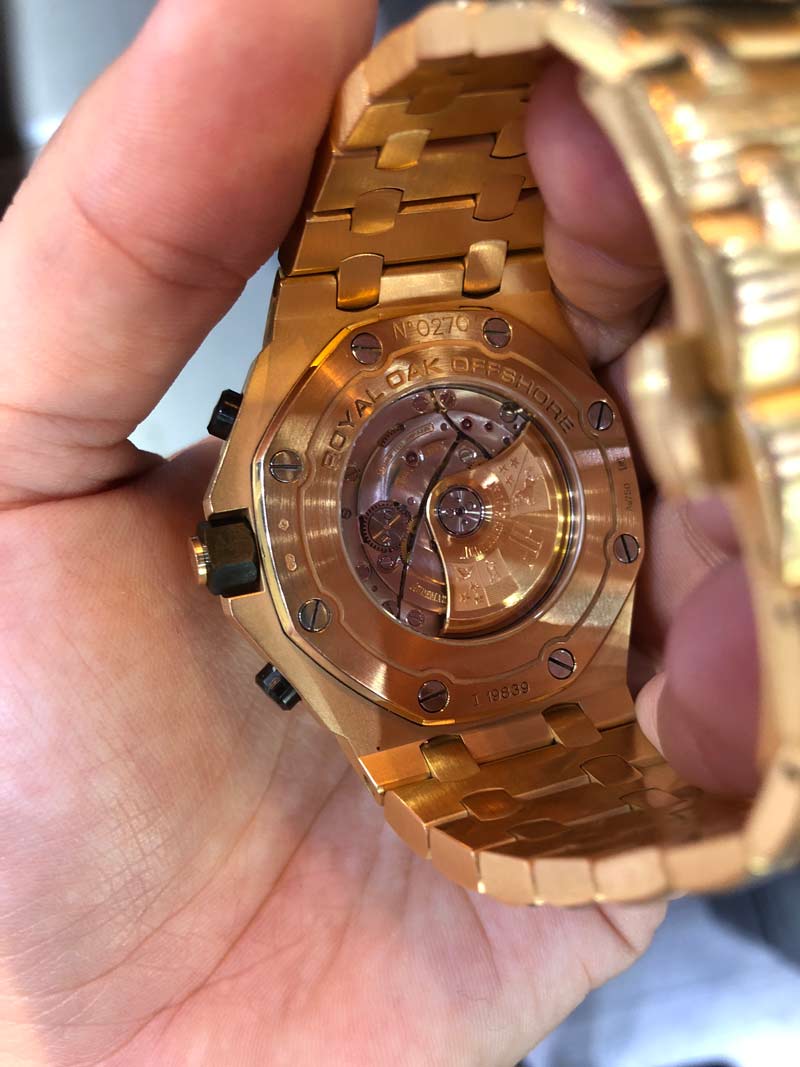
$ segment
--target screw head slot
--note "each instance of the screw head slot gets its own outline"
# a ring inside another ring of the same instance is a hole
[[[617,560],[624,564],[630,564],[636,561],[639,555],[640,547],[638,540],[632,534],[624,533],[616,538],[614,545],[614,554]]]
[[[299,479],[303,471],[303,461],[299,454],[290,450],[281,450],[273,454],[269,462],[269,472],[276,481],[283,483],[291,483]]]
[[[567,648],[560,648],[552,652],[548,659],[548,669],[552,676],[558,679],[563,680],[569,677],[573,674],[576,665],[574,656]]]
[[[435,679],[426,682],[420,687],[418,695],[418,702],[423,711],[430,714],[435,714],[444,710],[449,702],[450,696],[447,686],[439,680]]]
[[[494,317],[487,320],[484,325],[483,330],[484,338],[489,346],[496,349],[501,349],[506,347],[510,343],[511,337],[511,327],[507,321],[498,317]]]
[[[327,603],[319,598],[313,598],[303,603],[298,612],[298,619],[303,629],[311,633],[319,633],[326,629],[332,620],[332,612]]]
[[[371,366],[376,364],[382,356],[382,345],[378,338],[368,332],[362,332],[353,337],[351,344],[351,353],[358,362],[366,366]]]
[[[599,400],[592,403],[587,410],[587,416],[589,424],[595,431],[600,432],[604,431],[610,428],[614,420],[614,414],[613,410],[606,400]]]

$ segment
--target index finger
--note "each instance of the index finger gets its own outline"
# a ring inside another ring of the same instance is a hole
[[[555,60],[544,73],[532,97],[527,130],[527,145],[532,168],[546,205],[545,248],[549,270],[572,324],[595,363],[606,363],[626,350],[651,318],[662,295],[665,278],[655,240],[636,193],[612,145],[579,98],[576,69],[564,60]]]

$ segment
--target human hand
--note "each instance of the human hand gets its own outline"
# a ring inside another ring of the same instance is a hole
[[[2,595],[0,837],[5,865],[0,890],[0,1062],[16,1065],[271,1064],[511,1064],[563,1018],[590,989],[630,963],[644,948],[662,913],[661,906],[515,910],[462,891],[410,853],[388,828],[329,734],[299,710],[288,717],[263,700],[252,680],[262,664],[188,575],[185,548],[217,448],[209,441],[167,462],[139,452],[126,440],[252,273],[276,246],[296,210],[333,94],[370,40],[373,12],[370,0],[351,0],[345,20],[335,0],[312,4],[162,0],[138,41],[88,92],[35,167],[0,229],[0,359],[4,392],[0,417],[0,591]],[[646,721],[687,774],[711,786],[747,788],[754,772],[746,743],[737,749],[707,710],[723,705],[746,741],[756,700],[745,598],[735,563],[713,568],[727,544],[716,512],[680,509],[657,499],[643,471],[650,527],[635,639],[642,654],[660,663],[666,629],[668,683],[656,714],[660,681],[648,683],[640,700]],[[535,95],[530,126],[533,163],[550,210],[548,248],[553,274],[599,372],[624,406],[623,353],[661,301],[663,277],[645,222],[608,147],[575,100],[569,67],[555,65]],[[698,663],[697,628],[721,606],[743,624],[714,634]],[[689,608],[677,608],[678,595],[692,587]]]

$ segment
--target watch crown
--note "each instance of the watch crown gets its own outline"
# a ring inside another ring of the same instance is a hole
[[[189,538],[189,546],[191,562],[195,572],[196,579],[198,584],[203,586],[207,585],[210,560],[207,548],[197,535]]]

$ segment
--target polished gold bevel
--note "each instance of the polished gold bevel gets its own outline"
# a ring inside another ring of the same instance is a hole
[[[483,340],[488,310],[464,308],[362,322],[340,333],[315,361],[270,424],[253,460],[253,489],[258,540],[263,547],[266,578],[285,633],[320,665],[360,693],[412,721],[438,726],[485,722],[529,708],[532,700],[553,696],[576,678],[591,661],[628,598],[641,558],[632,564],[619,563],[613,552],[614,537],[626,531],[642,542],[642,518],[633,465],[619,414],[609,429],[599,434],[590,428],[584,415],[592,401],[605,396],[599,385],[532,329],[516,321],[508,349],[498,353]],[[359,426],[389,403],[430,382],[487,389],[530,410],[556,450],[569,483],[576,526],[557,587],[543,606],[503,632],[467,639],[434,638],[413,632],[385,613],[362,590],[348,560],[340,532],[341,482]],[[307,634],[296,621],[299,607],[314,596],[324,599],[332,609],[332,623],[320,634]],[[416,700],[421,683],[434,677],[445,682],[451,694],[445,713],[425,718]],[[303,457],[304,474],[294,483],[279,483],[268,474],[269,456],[286,448]],[[367,329],[382,343],[382,358],[376,366],[364,367],[351,355],[352,332]],[[576,674],[566,681],[554,678],[546,663],[551,650],[566,645],[576,659]]]

